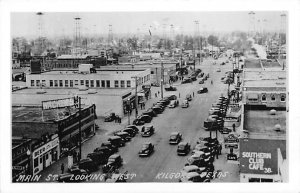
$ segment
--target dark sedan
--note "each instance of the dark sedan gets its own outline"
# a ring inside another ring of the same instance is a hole
[[[187,155],[190,151],[190,144],[187,142],[182,142],[178,144],[177,153],[179,155]]]
[[[140,116],[132,122],[134,123],[132,124],[137,125],[142,125],[146,123],[150,123],[152,119],[152,117],[148,115],[142,115]]]
[[[205,87],[200,88],[197,92],[199,94],[203,93],[207,93],[208,91],[209,90]]]
[[[146,142],[148,143],[144,143],[141,150],[140,149],[139,154],[140,158],[142,156],[147,156],[151,155],[154,151],[154,145],[150,142]]]
[[[182,134],[178,132],[172,132],[170,136],[169,143],[170,144],[178,144],[182,139]]]

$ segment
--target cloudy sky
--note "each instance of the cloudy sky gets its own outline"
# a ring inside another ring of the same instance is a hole
[[[186,33],[193,33],[195,29],[195,25],[194,21],[198,20],[200,31],[213,31],[217,32],[238,30],[245,31],[249,30],[249,12],[105,12],[99,13],[93,12],[89,12],[71,13],[73,12],[63,13],[45,12],[42,18],[44,36],[73,35],[75,26],[74,17],[81,17],[81,34],[108,34],[108,27],[110,23],[112,25],[113,33],[121,33],[125,34],[132,33],[149,33],[149,28],[153,34],[162,35],[163,31],[163,24],[166,24],[166,33],[170,33],[170,26],[173,25],[175,34]],[[11,32],[12,36],[38,36],[38,16],[33,12],[29,13],[11,13]],[[255,12],[256,28],[262,30],[274,30],[278,31],[280,28],[281,19],[280,15],[284,12],[276,12]]]

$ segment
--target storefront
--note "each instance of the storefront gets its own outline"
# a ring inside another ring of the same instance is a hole
[[[60,151],[59,144],[59,140],[58,135],[53,135],[50,141],[34,150],[33,149],[32,158],[32,166],[33,170],[32,174],[35,175],[37,174],[55,162],[59,159]]]
[[[240,142],[240,182],[281,182],[282,174],[279,169],[280,167],[279,161],[281,156],[283,160],[286,159],[286,140],[279,140],[257,139],[241,139]],[[279,155],[278,152],[282,152],[282,155]]]

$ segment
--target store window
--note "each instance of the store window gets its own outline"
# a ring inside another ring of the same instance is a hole
[[[117,80],[113,81],[115,82],[115,88],[118,88],[119,86],[119,81]]]
[[[31,80],[31,86],[34,87],[35,86],[34,81],[35,80]]]
[[[104,88],[105,86],[105,81],[103,80],[101,80],[101,87]]]
[[[272,95],[271,97],[271,101],[275,101],[276,100],[275,95]]]
[[[55,87],[58,87],[58,80],[55,80],[54,83]]]
[[[129,80],[127,80],[127,88],[131,87],[131,81]]]
[[[68,81],[69,80],[65,80],[65,87],[68,87],[69,86]]]
[[[96,87],[100,87],[100,80],[96,80]]]
[[[121,88],[124,88],[125,86],[125,81],[123,80],[121,80]]]
[[[70,80],[70,87],[73,87],[73,80]]]
[[[94,80],[90,80],[90,83],[91,87],[94,87]]]
[[[285,95],[281,95],[280,100],[281,102],[285,102],[286,100],[286,99]]]
[[[59,86],[62,87],[63,87],[63,81],[61,80],[59,80]]]
[[[266,95],[263,94],[261,99],[262,101],[266,101]]]
[[[53,80],[50,80],[50,87],[53,87]]]
[[[89,87],[89,80],[86,80],[85,83],[86,87]]]
[[[110,81],[108,79],[106,82],[106,87],[109,88],[110,88]]]

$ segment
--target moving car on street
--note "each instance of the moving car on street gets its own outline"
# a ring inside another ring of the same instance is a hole
[[[205,79],[204,81],[203,77],[201,80],[200,78],[199,84],[204,84]]]
[[[180,142],[178,145],[177,150],[177,154],[180,155],[187,155],[190,151],[190,144],[187,142]]]
[[[150,125],[148,126],[143,126],[141,130],[141,133],[142,137],[149,137],[153,135],[155,130],[156,129],[152,126],[154,125]]]
[[[113,172],[117,169],[122,166],[123,162],[123,160],[119,154],[114,154],[110,156],[108,160],[107,164],[104,165],[102,169],[104,173]]]
[[[191,94],[187,94],[185,99],[189,101],[193,100],[192,99],[192,98]]]
[[[189,107],[189,103],[188,100],[184,100],[181,105],[182,108],[188,108]]]
[[[170,136],[169,143],[170,144],[178,144],[182,139],[182,134],[178,132],[172,132]]]
[[[154,146],[151,142],[147,142],[143,144],[142,148],[139,152],[139,156],[141,157],[142,156],[147,156],[151,155],[154,151]]]
[[[201,88],[196,92],[199,94],[203,93],[207,93],[208,91],[207,87],[203,87]]]

